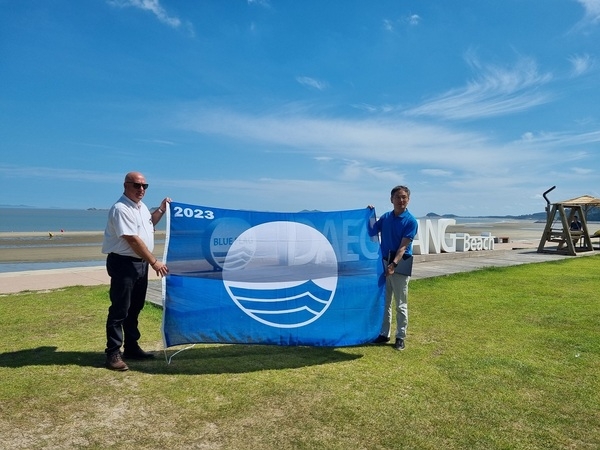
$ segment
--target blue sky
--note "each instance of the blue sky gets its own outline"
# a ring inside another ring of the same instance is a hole
[[[0,204],[74,208],[107,208],[120,196],[125,172],[141,170],[150,184],[145,203],[154,207],[166,195],[180,202],[224,208],[280,211],[357,209],[372,203],[379,214],[390,209],[389,192],[394,185],[407,184],[412,190],[410,210],[417,216],[452,213],[464,216],[522,214],[544,211],[543,191],[556,186],[550,197],[553,202],[587,194],[600,197],[600,0],[417,1],[413,0],[85,0],[0,0]]]

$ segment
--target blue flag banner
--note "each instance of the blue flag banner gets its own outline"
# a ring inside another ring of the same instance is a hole
[[[368,209],[328,212],[308,212],[286,213],[230,210],[172,202],[169,207],[165,256],[170,271],[163,282],[164,309],[162,330],[165,347],[191,343],[224,343],[319,346],[347,346],[368,343],[377,337],[382,322],[384,277],[378,239],[368,236],[368,222],[374,219],[374,211]]]

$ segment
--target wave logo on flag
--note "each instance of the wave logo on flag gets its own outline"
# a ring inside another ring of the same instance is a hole
[[[301,223],[285,221],[276,221],[258,225],[245,231],[234,241],[226,255],[223,266],[223,283],[229,295],[238,307],[252,318],[265,325],[282,328],[302,327],[315,321],[327,310],[334,297],[338,279],[337,266],[338,262],[333,248],[323,234],[313,228]]]
[[[248,230],[251,226],[247,221],[237,218],[229,218],[225,220],[217,220],[208,228],[211,233],[206,252],[207,258],[211,263],[215,269],[222,270],[226,258],[229,254],[230,262],[237,268],[241,268],[254,256],[256,241]],[[232,254],[231,247],[235,241],[239,242]],[[239,236],[246,231],[246,234],[243,241],[239,241]]]

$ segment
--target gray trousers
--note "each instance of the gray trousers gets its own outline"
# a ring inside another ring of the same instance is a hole
[[[407,305],[408,287],[410,277],[396,273],[386,276],[384,317],[380,335],[390,337],[392,318],[392,300],[395,300],[396,316],[396,338],[405,339],[408,322],[408,309]]]

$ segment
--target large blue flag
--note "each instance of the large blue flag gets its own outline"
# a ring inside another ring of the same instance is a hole
[[[368,220],[374,220],[374,211],[369,209],[329,212],[314,212],[284,213],[230,210],[172,202],[169,209],[165,255],[170,272],[164,281],[163,339],[166,347],[190,343],[231,343],[322,346],[344,346],[368,343],[378,335],[382,321],[384,276],[378,240],[368,236]]]

